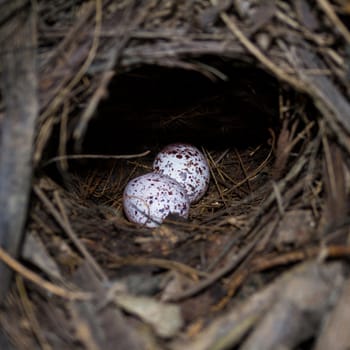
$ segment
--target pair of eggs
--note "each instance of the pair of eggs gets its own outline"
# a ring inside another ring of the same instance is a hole
[[[206,159],[199,149],[191,145],[176,143],[167,146],[157,154],[153,163],[153,172],[148,173],[131,180],[125,188],[123,195],[123,205],[125,214],[130,221],[149,227],[156,227],[160,225],[169,214],[174,214],[187,219],[189,214],[190,204],[198,201],[205,193],[208,187],[210,178],[210,171]]]

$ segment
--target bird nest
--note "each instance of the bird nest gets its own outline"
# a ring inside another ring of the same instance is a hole
[[[350,35],[347,25],[350,9],[346,2],[322,0],[312,1],[155,1],[62,1],[39,1],[31,11],[37,18],[37,46],[38,114],[35,125],[32,162],[33,177],[23,245],[17,260],[1,251],[0,259],[17,273],[0,314],[0,324],[8,343],[19,349],[37,348],[48,349],[272,349],[285,347],[289,349],[343,349],[350,341],[349,336],[341,323],[348,318],[350,304],[347,259],[350,253],[348,222],[350,123],[348,48]],[[204,153],[210,167],[211,179],[206,195],[191,207],[188,221],[169,216],[158,228],[150,229],[129,222],[123,212],[122,193],[129,180],[152,170],[152,160],[161,148],[172,142],[192,143]]]

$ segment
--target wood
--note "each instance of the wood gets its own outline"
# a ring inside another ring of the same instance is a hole
[[[99,280],[94,272],[87,264],[83,264],[74,274],[73,278],[75,283],[85,290],[89,290],[97,295],[96,299],[88,301],[73,301],[69,307],[72,321],[72,325],[76,330],[79,339],[86,349],[102,350],[113,350],[117,348],[121,350],[134,350],[138,349],[142,350],[146,348],[135,329],[126,321],[125,317],[113,303],[110,304],[106,295],[109,292]],[[80,332],[80,330],[86,328],[89,332]],[[111,281],[107,283],[111,286]],[[106,305],[103,304],[107,301]]]
[[[349,348],[350,339],[350,335],[348,329],[350,318],[349,308],[350,306],[350,280],[347,280],[342,290],[336,305],[330,314],[327,320],[323,326],[322,330],[315,346],[315,350],[322,350],[326,349],[341,350]]]
[[[5,110],[1,128],[0,185],[0,206],[1,210],[0,223],[0,245],[13,257],[17,256],[22,238],[27,211],[31,182],[32,167],[31,162],[33,147],[35,125],[38,113],[37,83],[36,68],[36,31],[34,10],[30,6],[30,1],[3,1],[0,6],[0,13],[4,13],[10,4],[16,10],[0,28],[0,42],[2,51],[1,60],[2,70],[1,89]],[[9,288],[12,272],[1,262],[0,267],[0,296],[2,301]]]

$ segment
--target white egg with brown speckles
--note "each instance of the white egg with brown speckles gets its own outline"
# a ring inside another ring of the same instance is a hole
[[[169,214],[174,214],[187,219],[189,214],[190,203],[185,189],[175,180],[167,176],[152,172],[138,177],[131,180],[124,189],[123,198],[123,204],[125,215],[130,221],[150,228],[159,226]]]
[[[157,173],[169,176],[181,184],[185,189],[191,203],[197,202],[206,193],[210,179],[210,170],[206,159],[202,152],[196,147],[189,144],[179,143],[175,143],[167,146],[158,153],[154,161],[153,166],[154,171]]]

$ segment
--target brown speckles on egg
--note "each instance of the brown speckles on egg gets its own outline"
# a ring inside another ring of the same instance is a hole
[[[187,194],[183,191],[183,187],[176,181],[168,176],[159,174],[155,172],[143,175],[130,181],[124,190],[123,199],[124,212],[130,221],[149,227],[156,227],[170,214],[176,214],[187,219],[189,212],[189,200]]]
[[[158,173],[169,176],[177,181],[185,188],[191,203],[198,201],[205,193],[209,184],[210,176],[209,166],[203,154],[199,150],[199,149],[191,145],[178,143],[174,144],[171,144],[167,146],[157,155],[153,164],[153,169]]]

